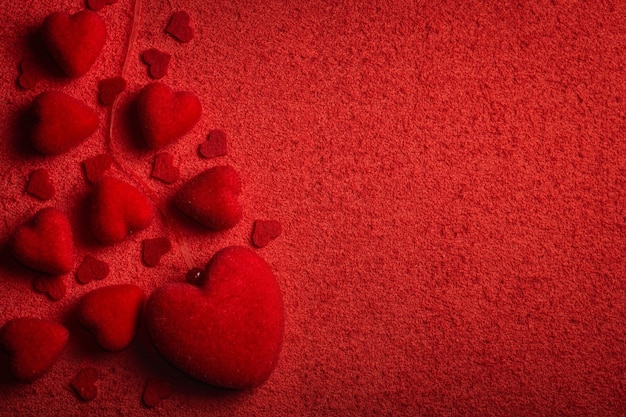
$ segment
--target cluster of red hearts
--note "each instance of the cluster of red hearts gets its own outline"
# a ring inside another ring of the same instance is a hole
[[[242,389],[258,386],[266,380],[276,366],[283,335],[284,316],[281,292],[270,266],[253,250],[244,246],[228,246],[213,255],[205,268],[191,281],[165,284],[148,296],[135,284],[108,285],[93,290],[81,298],[76,309],[78,321],[93,334],[98,345],[106,351],[120,351],[130,346],[143,320],[154,347],[172,364],[194,378],[215,386]],[[156,212],[152,202],[140,189],[130,183],[106,174],[113,157],[104,155],[85,165],[87,179],[93,183],[89,207],[89,226],[94,237],[103,245],[114,245],[151,225]],[[9,243],[11,254],[21,264],[43,274],[50,281],[73,272],[76,260],[72,226],[66,214],[54,207],[46,207],[34,214],[30,222],[17,228]],[[98,129],[98,115],[83,102],[60,91],[46,91],[35,97],[32,107],[34,122],[29,136],[34,150],[50,159],[79,146]],[[73,15],[57,12],[50,14],[41,25],[42,38],[50,56],[68,78],[77,78],[88,72],[97,59],[106,39],[106,22],[94,11],[84,10]],[[174,199],[175,206],[210,232],[232,228],[243,216],[238,199],[242,186],[238,174],[232,166],[222,165],[199,173],[181,186]],[[9,354],[11,374],[19,381],[30,382],[42,376],[55,363],[68,341],[69,331],[61,324],[38,317],[21,317],[9,320],[0,331],[0,346]],[[152,82],[143,88],[137,97],[137,116],[143,139],[149,148],[159,151],[186,135],[201,117],[201,101],[190,92],[176,92],[161,82]],[[75,273],[80,283],[102,278],[109,273],[107,264],[87,255]],[[45,169],[33,171],[27,191],[44,201],[53,195]],[[86,368],[71,383],[83,399],[90,400],[97,394],[84,382],[95,378],[93,369]],[[126,82],[113,79],[101,84],[100,102],[110,105],[123,90]],[[161,252],[151,262],[150,253],[169,250],[169,239],[144,240],[144,262],[148,265],[158,262]],[[167,29],[181,42],[191,40],[188,15],[182,25],[176,13]],[[174,182],[178,177],[159,167],[171,165],[171,155],[162,154],[155,159],[153,175],[167,182]],[[269,222],[270,232],[253,233],[253,242],[260,248],[277,235],[276,224]],[[93,10],[115,2],[104,0],[87,2]],[[211,133],[223,146],[225,136],[220,130]]]

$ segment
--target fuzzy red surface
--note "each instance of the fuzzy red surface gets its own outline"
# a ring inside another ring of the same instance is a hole
[[[191,92],[175,92],[168,86],[160,82],[154,82],[144,87],[139,95],[137,103],[137,111],[141,130],[144,140],[150,149],[161,149],[189,132],[198,121],[201,114],[201,105],[199,99]],[[162,64],[164,60],[158,60]]]
[[[97,240],[104,244],[113,244],[121,242],[132,232],[142,230],[149,226],[154,216],[154,209],[149,199],[138,189],[125,182],[112,177],[104,176],[93,189],[90,201],[90,222],[92,231]]]
[[[99,55],[105,43],[107,35],[106,24],[99,14],[88,10],[84,10],[72,15],[62,12],[55,12],[46,17],[41,26],[41,35],[47,50],[61,69],[68,77],[75,78],[83,75],[92,67]]]
[[[207,228],[216,231],[224,230],[234,227],[240,220],[242,216],[242,208],[238,198],[241,191],[241,181],[236,171],[230,166],[216,166],[200,173],[188,181],[180,188],[175,197],[175,204],[181,211]]]
[[[108,351],[119,351],[127,348],[136,336],[140,323],[141,311],[143,306],[144,296],[143,291],[134,284],[119,284],[99,288],[91,291],[81,298],[77,308],[77,317],[82,326],[94,333],[96,339],[99,346]]]
[[[45,155],[56,155],[64,153],[79,145],[95,132],[98,125],[98,118],[96,113],[83,102],[64,93],[56,91],[46,91],[35,98],[32,109],[34,117],[34,122],[31,132],[32,145],[35,150]]]
[[[276,365],[283,336],[284,316],[281,292],[269,265],[250,249],[238,246],[231,246],[217,252],[209,262],[197,287],[184,282],[169,284],[154,291],[146,303],[145,324],[152,341],[160,352],[177,367],[195,378],[219,387],[242,389],[259,386],[268,378]]]
[[[166,282],[181,281],[191,268],[204,265],[215,251],[232,244],[248,245],[254,219],[279,219],[284,234],[259,252],[270,263],[283,292],[285,304],[285,337],[277,368],[265,384],[250,392],[234,393],[213,390],[180,375],[155,353],[142,330],[131,347],[112,356],[72,336],[68,350],[44,377],[27,387],[0,378],[0,403],[6,415],[146,415],[140,397],[147,377],[154,374],[172,381],[175,395],[153,412],[184,417],[211,416],[340,415],[512,416],[580,415],[622,417],[626,408],[623,330],[626,326],[624,186],[625,10],[618,1],[416,1],[346,2],[145,0],[136,15],[133,0],[122,0],[101,10],[110,36],[90,72],[70,83],[64,78],[42,81],[29,91],[16,87],[19,60],[29,55],[31,30],[53,11],[77,12],[84,7],[81,0],[35,1],[1,4],[0,81],[3,109],[0,113],[0,179],[2,187],[0,234],[5,239],[45,204],[24,194],[24,181],[33,169],[47,168],[57,188],[54,205],[68,214],[76,233],[77,260],[91,253],[112,267],[106,281],[81,285],[69,279],[66,297],[54,303],[31,289],[32,276],[6,257],[0,264],[0,322],[28,314],[64,322],[83,293],[105,284],[135,283],[148,294]],[[126,134],[127,105],[150,80],[140,54],[152,46],[172,54],[167,82],[176,91],[192,91],[202,102],[203,114],[190,133],[168,147],[180,168],[181,182],[170,186],[149,178],[154,154]],[[94,246],[82,206],[91,189],[80,172],[80,161],[110,150],[119,162],[113,173],[133,184],[142,178],[155,205],[164,211],[148,228],[111,247]],[[56,158],[38,158],[22,151],[18,116],[37,94],[49,88],[63,91],[97,109],[101,125],[91,139]],[[243,218],[234,228],[215,234],[198,229],[168,205],[181,183],[215,164],[230,164],[241,174]],[[82,405],[66,384],[87,362],[102,369],[101,389],[96,400]],[[141,240],[155,236],[170,236],[174,248],[156,268],[141,265]],[[195,40],[183,45],[163,32],[173,12],[187,10],[195,27]],[[216,160],[200,159],[196,148],[217,126],[228,134],[228,155]],[[123,74],[129,88],[111,108],[97,105],[98,81]],[[133,20],[137,29],[124,66]],[[114,114],[112,136],[108,139],[110,114]]]
[[[20,317],[7,322],[0,330],[0,348],[9,354],[11,375],[20,382],[32,382],[42,376],[55,362],[65,347],[69,336],[68,330],[60,324],[48,320]]]
[[[53,275],[58,275],[70,272],[74,265],[74,245],[71,227],[67,216],[57,209],[50,207],[38,211],[30,221],[16,230],[10,241],[10,250],[15,259],[24,265],[37,271]]]

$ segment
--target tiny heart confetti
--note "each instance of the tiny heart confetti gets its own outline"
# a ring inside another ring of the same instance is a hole
[[[209,132],[208,137],[206,141],[201,143],[199,147],[199,153],[202,157],[207,159],[217,157],[223,156],[227,155],[227,147],[226,134],[223,130],[216,129]]]
[[[94,280],[101,280],[105,279],[108,275],[110,271],[109,265],[105,262],[98,259],[90,255],[86,255],[76,273],[76,278],[79,283],[83,284],[87,284]]]
[[[57,301],[63,298],[67,291],[67,286],[65,280],[65,276],[61,275],[55,276],[49,276],[41,276],[34,281],[35,290],[41,293],[46,293],[52,301]]]
[[[159,378],[152,377],[147,379],[142,396],[142,400],[145,406],[149,408],[153,408],[157,406],[161,401],[171,397],[173,393],[172,386],[170,382]]]
[[[32,171],[27,185],[26,192],[35,197],[43,201],[51,200],[55,194],[55,189],[50,177],[49,173],[46,169],[40,168]]]
[[[158,265],[161,259],[161,257],[171,250],[172,246],[170,240],[166,237],[161,237],[159,238],[147,239],[143,241],[143,260],[146,265],[150,267],[153,267]]]
[[[151,78],[155,79],[159,79],[164,77],[167,73],[168,67],[171,57],[171,55],[165,52],[160,51],[154,48],[152,48],[143,52],[142,57],[143,61],[148,65],[148,72]]]
[[[98,392],[98,388],[97,384],[99,379],[99,373],[98,369],[92,367],[88,367],[80,370],[70,382],[71,387],[80,399],[86,402],[93,401],[96,397]]]
[[[184,11],[180,11],[172,14],[172,15],[165,31],[179,41],[185,43],[190,42],[194,37],[194,32],[190,24],[191,19],[188,13]]]
[[[153,169],[151,173],[151,177],[159,180],[170,185],[178,180],[180,176],[180,172],[179,168],[174,166],[173,162],[174,160],[174,156],[167,152],[163,152],[156,155],[154,160]]]

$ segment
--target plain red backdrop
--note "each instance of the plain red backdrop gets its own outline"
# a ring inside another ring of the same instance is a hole
[[[85,6],[81,0],[29,1],[0,4],[0,101],[0,193],[2,242],[41,207],[52,206],[68,211],[76,232],[77,264],[87,253],[108,261],[112,272],[104,281],[81,285],[70,274],[67,295],[57,303],[32,290],[33,275],[2,254],[0,274],[0,322],[27,314],[62,321],[73,332],[69,346],[51,371],[32,385],[15,384],[6,374],[6,358],[0,356],[0,416],[72,415],[174,415],[178,416],[321,415],[527,416],[557,415],[620,416],[626,413],[625,373],[626,123],[625,101],[626,7],[621,1],[438,2],[248,1],[145,0],[138,16],[133,0],[122,0],[101,10],[109,31],[108,41],[90,73],[75,81],[48,81],[27,92],[16,87],[19,60],[30,50],[30,33],[53,11],[77,12]],[[230,244],[248,245],[254,219],[281,220],[284,234],[258,252],[272,265],[283,291],[286,313],[285,341],[277,369],[266,384],[252,392],[232,393],[205,387],[172,370],[152,349],[144,330],[128,350],[115,354],[103,352],[75,322],[71,311],[82,294],[101,285],[133,282],[148,292],[166,282],[183,279],[190,266],[203,266],[215,251]],[[111,111],[97,103],[97,81],[124,73],[130,88],[115,107],[111,147],[120,164],[113,174],[143,187],[164,213],[150,228],[113,247],[98,247],[85,229],[84,203],[89,190],[79,163],[106,150]],[[167,149],[181,169],[181,181],[169,186],[149,178],[153,156],[124,133],[126,104],[149,79],[140,53],[154,47],[173,55],[164,83],[199,95],[204,110],[200,122],[187,137]],[[46,159],[23,152],[21,114],[37,93],[54,88],[80,98],[99,111],[100,126],[93,138],[62,156]],[[202,231],[171,209],[170,199],[181,183],[207,167],[227,163],[237,168],[243,180],[244,219],[231,231],[215,234]],[[86,365],[102,370],[98,396],[91,403],[80,403],[69,387],[70,380]],[[149,412],[140,404],[141,393],[147,377],[168,377],[174,384],[174,396]],[[30,171],[48,168],[58,194],[45,204],[23,192]],[[170,235],[174,249],[153,269],[141,264],[141,239]],[[170,14],[183,9],[191,15],[196,37],[186,45],[163,33]],[[202,160],[196,150],[211,129],[228,132],[228,156]],[[133,23],[138,29],[126,58]]]

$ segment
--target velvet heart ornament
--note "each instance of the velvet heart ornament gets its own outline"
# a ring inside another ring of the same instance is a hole
[[[94,333],[98,344],[104,349],[110,351],[119,351],[129,346],[137,333],[140,321],[140,316],[144,298],[143,291],[137,286],[130,284],[123,284],[98,288],[86,294],[79,303],[77,310],[77,317],[83,326]]]
[[[50,91],[39,94],[35,99],[32,108],[34,119],[31,135],[32,146],[35,150],[45,155],[56,155],[61,154],[77,146],[94,133],[98,126],[98,116],[94,111],[81,101],[66,94],[55,91]]]
[[[137,104],[137,108],[140,127],[146,144],[152,149],[161,149],[189,132],[198,121],[201,114],[201,105],[199,99],[193,94],[186,92],[174,92],[171,88],[160,82],[154,82],[144,87],[140,93]]]
[[[30,222],[17,230],[10,241],[10,250],[16,260],[28,267],[47,274],[59,275],[70,272],[74,264],[74,246],[71,228],[68,218],[63,212],[53,208],[44,208],[37,213]]]
[[[146,328],[157,350],[175,366],[197,379],[216,386],[239,389],[255,387],[263,383],[270,375],[277,363],[283,336],[284,319],[283,304],[280,289],[269,265],[253,251],[245,247],[231,246],[217,252],[209,262],[197,287],[187,283],[171,283],[156,290],[146,303],[145,318]]]
[[[123,241],[131,232],[142,230],[150,225],[154,216],[154,211],[149,199],[136,188],[124,182],[114,178],[105,176],[94,188],[91,198],[91,204],[90,221],[93,234],[102,244],[113,244]]]
[[[68,77],[74,78],[83,75],[92,67],[104,46],[106,38],[106,27],[104,21],[96,12],[84,10],[71,16],[67,13],[55,12],[46,17],[41,28],[42,37],[46,48],[57,64]]]
[[[10,356],[10,372],[15,379],[22,382],[31,382],[43,375],[54,363],[66,345],[69,335],[68,330],[61,325],[50,321],[33,318],[17,318],[6,323],[0,331],[0,345]]]
[[[175,196],[175,205],[184,213],[209,229],[216,231],[225,230],[233,227],[242,218],[242,209],[238,199],[241,189],[241,182],[236,171],[231,166],[216,166],[201,173],[184,184]]]

